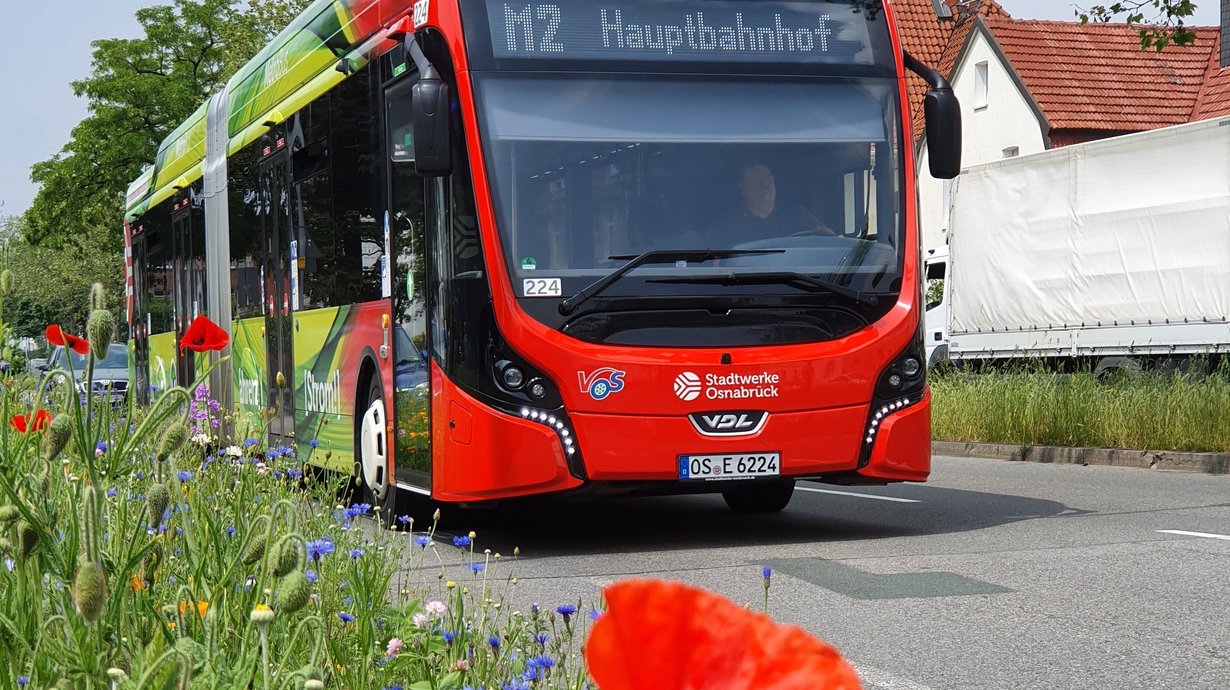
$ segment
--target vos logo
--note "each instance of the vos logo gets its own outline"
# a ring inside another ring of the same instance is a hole
[[[700,434],[707,436],[738,436],[751,435],[757,433],[762,429],[768,418],[768,413],[763,411],[735,411],[733,412],[696,413],[689,414],[689,419]]]
[[[578,378],[580,386],[582,392],[590,395],[594,400],[599,401],[603,400],[612,394],[621,391],[625,385],[623,379],[627,372],[608,367],[604,367],[590,373],[578,372]]]

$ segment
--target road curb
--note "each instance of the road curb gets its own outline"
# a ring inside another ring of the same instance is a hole
[[[1090,448],[1081,448],[933,441],[932,454],[937,455],[964,457],[974,457],[1057,464],[1098,465],[1220,474],[1230,474],[1230,453],[1206,453]]]

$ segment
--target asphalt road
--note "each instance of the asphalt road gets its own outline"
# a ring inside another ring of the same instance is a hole
[[[603,585],[624,577],[647,576],[684,580],[759,607],[763,599],[761,565],[774,567],[769,612],[780,621],[800,625],[833,644],[858,668],[867,688],[918,690],[949,688],[1230,688],[1230,476],[936,457],[931,481],[924,485],[848,488],[805,483],[782,514],[753,517],[733,515],[718,496],[614,500],[576,505],[549,503],[510,506],[488,513],[446,514],[443,532],[479,531],[479,546],[507,554],[519,545],[517,599],[551,606],[579,599],[595,601]]]

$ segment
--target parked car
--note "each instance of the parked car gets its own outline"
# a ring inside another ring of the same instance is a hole
[[[107,356],[103,359],[95,362],[93,376],[93,390],[95,395],[108,397],[112,405],[119,406],[126,404],[129,381],[128,349],[125,345],[114,343],[109,347]],[[85,395],[86,375],[89,356],[71,353],[71,369],[76,380],[79,392]],[[63,347],[56,347],[51,353],[46,364],[41,367],[45,372],[60,369],[69,370],[69,363],[65,358],[65,351]]]

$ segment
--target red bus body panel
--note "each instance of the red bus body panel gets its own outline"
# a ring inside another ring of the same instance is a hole
[[[537,322],[520,309],[504,260],[484,157],[457,2],[431,1],[427,23],[445,36],[457,71],[458,91],[476,196],[480,230],[498,327],[509,344],[556,383],[573,424],[588,480],[678,482],[678,455],[781,451],[782,474],[803,476],[856,471],[870,481],[925,481],[930,471],[930,396],[886,418],[876,436],[869,464],[858,468],[874,387],[885,367],[917,337],[923,305],[919,304],[920,252],[915,200],[914,157],[905,77],[899,77],[903,141],[896,143],[904,180],[902,211],[906,242],[902,292],[893,308],[874,324],[844,338],[822,343],[749,348],[662,349],[599,345],[579,341]],[[570,474],[559,439],[547,428],[486,407],[468,396],[433,367],[433,496],[448,501],[487,500],[578,488],[584,482]],[[703,395],[687,402],[674,393],[675,380],[686,371],[699,376],[776,376],[775,397],[714,400]],[[757,435],[726,439],[702,436],[688,420],[688,413],[760,409],[769,412],[769,420]],[[624,388],[596,401],[580,385],[587,375],[607,367],[624,372]],[[891,7],[884,8],[897,56],[902,51]],[[450,424],[468,429],[464,444]],[[720,364],[727,353],[732,364]],[[905,75],[899,56],[898,73]]]

